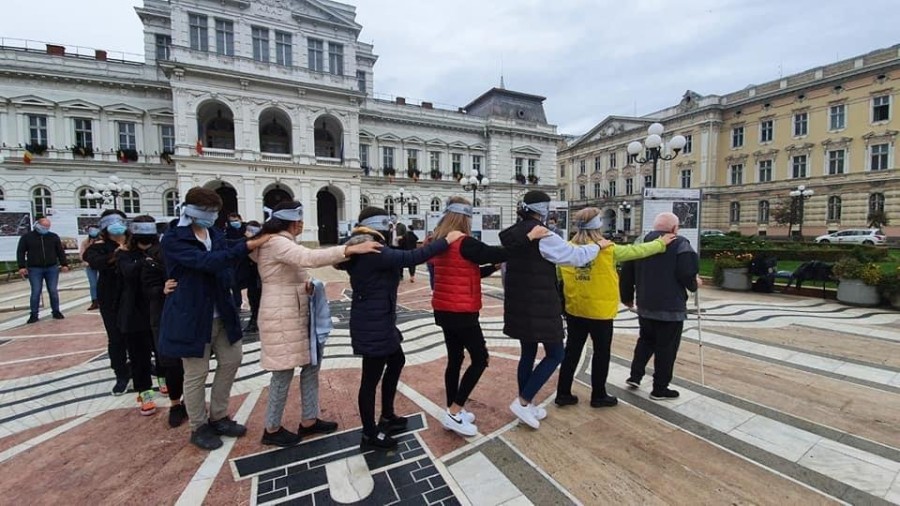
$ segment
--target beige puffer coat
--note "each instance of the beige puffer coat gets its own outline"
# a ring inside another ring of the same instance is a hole
[[[308,296],[306,286],[309,276],[307,269],[337,264],[344,260],[344,246],[340,246],[313,250],[297,244],[289,232],[282,232],[272,238],[249,256],[257,263],[262,285],[262,294],[258,319],[261,347],[261,367],[268,371],[285,370],[309,364],[309,319]]]

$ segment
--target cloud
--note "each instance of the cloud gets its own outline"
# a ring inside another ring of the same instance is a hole
[[[463,0],[445,1],[401,0],[357,0],[357,21],[364,26],[360,40],[374,43],[379,60],[375,68],[375,92],[455,107],[465,104],[499,82],[502,68],[507,88],[545,96],[548,119],[564,133],[581,134],[608,115],[644,114],[676,104],[687,88],[702,94],[723,94],[766,81],[900,42],[896,36],[900,18],[895,0],[857,0],[852,4],[814,0],[619,0]],[[132,9],[140,0],[91,0],[90,9],[69,0],[5,0],[4,12],[48,12],[39,23],[23,23],[21,16],[0,16],[0,36],[53,41],[67,44],[143,53],[142,25]]]

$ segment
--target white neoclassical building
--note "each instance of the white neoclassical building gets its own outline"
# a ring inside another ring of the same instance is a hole
[[[383,206],[398,214],[420,214],[439,209],[448,196],[463,193],[456,179],[475,170],[492,182],[478,197],[479,205],[502,208],[504,225],[514,221],[514,205],[528,189],[539,188],[555,195],[558,133],[545,117],[541,97],[494,87],[460,109],[437,108],[429,102],[409,103],[403,98],[375,99],[372,91],[376,56],[371,45],[360,42],[355,7],[327,0],[146,0],[136,11],[144,25],[145,57],[124,58],[105,52],[15,41],[0,47],[0,199],[30,201],[36,215],[51,207],[89,211],[96,204],[87,198],[98,184],[114,174],[134,187],[115,203],[130,215],[149,213],[159,218],[173,217],[180,195],[195,185],[214,189],[224,198],[225,212],[238,210],[245,219],[262,219],[262,209],[284,199],[300,200],[307,210],[304,241],[336,242],[338,221],[354,219],[363,204]],[[399,189],[404,188],[404,209],[400,210]]]

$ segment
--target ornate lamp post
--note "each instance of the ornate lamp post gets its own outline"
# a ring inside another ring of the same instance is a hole
[[[687,140],[682,136],[678,135],[674,136],[668,143],[663,143],[662,136],[665,130],[662,124],[658,123],[654,123],[647,129],[648,135],[643,142],[637,141],[630,142],[627,147],[627,152],[631,155],[636,156],[635,161],[639,164],[644,164],[651,160],[653,164],[652,181],[652,187],[657,188],[657,169],[659,160],[670,161],[676,158],[685,145]],[[643,158],[636,157],[642,151],[646,151],[647,155]],[[671,149],[672,154],[668,154]]]
[[[119,177],[114,175],[109,177],[109,181],[105,183],[96,184],[96,190],[89,193],[88,198],[94,200],[102,200],[103,206],[108,208],[111,204],[114,209],[118,210],[118,197],[132,191],[132,186],[127,183],[123,183]]]
[[[792,200],[791,205],[791,218],[789,226],[789,238],[791,235],[795,215],[799,224],[799,234],[801,241],[803,238],[803,231],[804,213],[805,201],[810,199],[814,194],[814,190],[805,188],[805,185],[800,185],[789,193]]]
[[[400,208],[399,213],[396,214],[400,217],[402,217],[404,210],[405,205],[413,199],[405,196],[405,189],[401,187],[399,190],[399,195],[396,199],[396,202],[399,202]]]
[[[471,191],[473,196],[472,199],[472,205],[475,206],[476,196],[478,191],[484,191],[490,183],[489,179],[485,177],[476,170],[472,169],[469,178],[464,177],[460,179],[460,183],[463,190],[467,192]]]

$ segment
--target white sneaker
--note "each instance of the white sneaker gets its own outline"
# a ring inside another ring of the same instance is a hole
[[[477,435],[478,430],[476,426],[467,421],[465,417],[460,416],[462,413],[456,416],[452,415],[449,411],[445,411],[442,421],[442,424],[445,429],[453,431],[462,436],[467,437],[471,437]]]
[[[540,406],[529,404],[529,408],[531,409],[534,414],[535,418],[540,421],[547,417],[547,413],[546,409]]]
[[[464,408],[460,411],[460,415],[461,415],[463,419],[468,421],[468,423],[474,423],[474,422],[476,418],[475,414],[468,411]]]
[[[530,406],[522,406],[517,398],[510,404],[510,409],[517,417],[521,421],[534,429],[538,429],[540,426],[540,422],[539,422]]]

